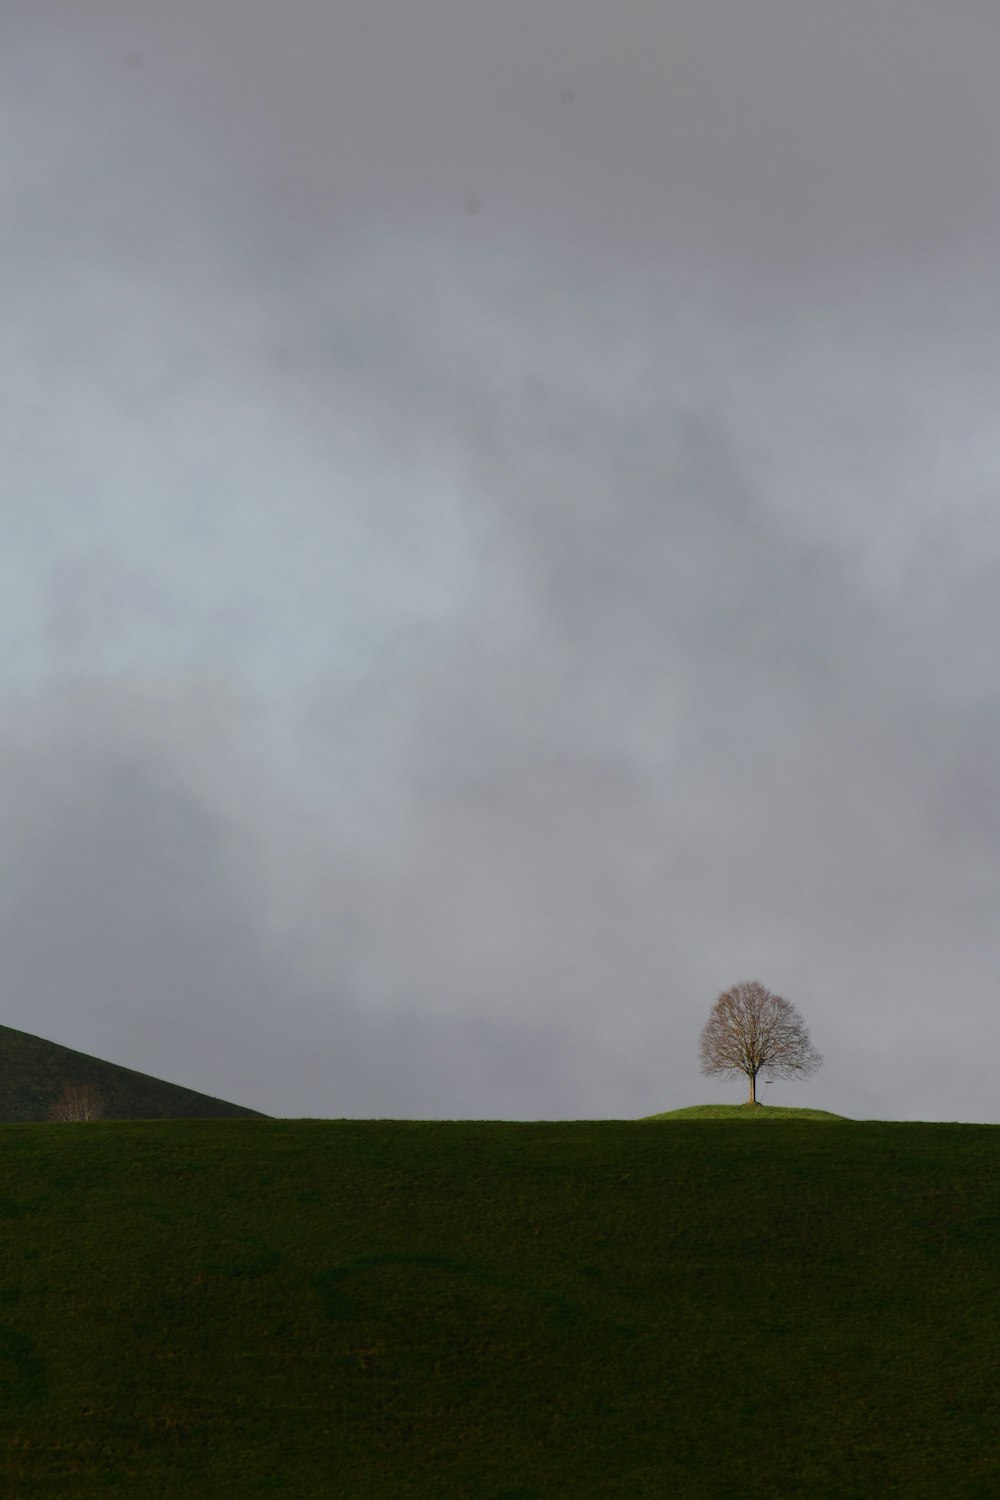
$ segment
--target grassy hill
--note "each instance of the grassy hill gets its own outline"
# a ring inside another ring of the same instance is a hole
[[[262,1117],[256,1112],[108,1062],[9,1027],[0,1026],[0,1121],[15,1122],[48,1120],[51,1106],[64,1086],[90,1085],[102,1096],[108,1119],[146,1119]]]
[[[897,1494],[911,1500],[985,1500],[1000,1491],[996,1374],[1000,1127],[791,1121],[771,1132],[720,1119],[674,1131],[639,1122],[510,1123],[248,1120],[0,1126],[0,1493],[15,1496],[330,1500],[729,1500],[838,1500]]]
[[[824,1111],[807,1108],[783,1106],[717,1105],[719,1104],[693,1106],[645,1117],[645,1121],[704,1119],[751,1120],[757,1121],[779,1119],[845,1121],[847,1117]]]

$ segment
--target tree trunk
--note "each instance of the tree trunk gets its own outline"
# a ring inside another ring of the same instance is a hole
[[[755,1089],[756,1075],[754,1072],[749,1075],[749,1081],[750,1087],[748,1104],[752,1106],[757,1104]]]

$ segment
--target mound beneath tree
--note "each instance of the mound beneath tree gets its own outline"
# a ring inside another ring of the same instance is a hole
[[[817,1109],[743,1104],[739,1105],[705,1105],[689,1107],[641,1118],[646,1121],[712,1119],[784,1119],[830,1121],[846,1121],[850,1118]]]

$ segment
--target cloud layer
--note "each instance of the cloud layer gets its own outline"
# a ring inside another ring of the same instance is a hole
[[[636,1116],[718,1093],[697,1075],[697,1034],[717,993],[735,980],[757,978],[798,1004],[828,1062],[809,1086],[773,1085],[784,1100],[870,1116],[996,1119],[988,1059],[998,1038],[996,642],[1000,625],[996,337],[1000,111],[987,62],[999,23],[977,6],[845,5],[755,4],[500,6],[286,3],[116,6],[12,6],[0,69],[0,113],[20,151],[5,160],[2,624],[6,669],[0,715],[1,927],[9,972],[5,1022],[275,1114],[540,1117]]]

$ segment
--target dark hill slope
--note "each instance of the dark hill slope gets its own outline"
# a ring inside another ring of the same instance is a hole
[[[108,1119],[159,1119],[248,1117],[265,1118],[256,1112],[82,1053],[12,1028],[0,1026],[0,1122],[42,1121],[48,1119],[51,1106],[65,1086],[91,1085],[100,1092]]]

